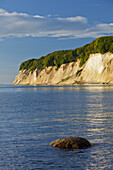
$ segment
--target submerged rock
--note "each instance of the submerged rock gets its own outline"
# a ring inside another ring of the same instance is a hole
[[[84,149],[92,146],[92,144],[87,140],[81,137],[64,137],[66,138],[61,138],[50,143],[51,146],[65,149]]]

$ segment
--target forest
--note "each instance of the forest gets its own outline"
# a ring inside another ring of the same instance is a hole
[[[99,53],[103,54],[107,52],[109,52],[113,53],[113,36],[103,36],[98,38],[92,42],[82,47],[71,50],[62,50],[53,52],[49,54],[38,59],[31,59],[23,62],[20,66],[19,70],[26,70],[24,69],[31,71],[36,69],[41,70],[47,67],[52,66],[56,66],[58,69],[62,64],[66,63],[75,62],[78,60],[76,59],[80,59],[80,66],[81,66],[86,62],[90,55],[91,54]]]

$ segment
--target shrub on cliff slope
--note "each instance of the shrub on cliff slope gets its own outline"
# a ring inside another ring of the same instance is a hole
[[[56,66],[57,68],[61,66],[61,65],[65,63],[69,63],[75,61],[77,61],[78,57],[80,60],[80,66],[81,66],[86,62],[89,57],[89,55],[95,53],[99,53],[103,54],[109,51],[109,52],[113,53],[113,36],[104,36],[106,37],[102,37],[98,38],[92,42],[91,43],[79,48],[72,50],[68,50],[56,51],[38,59],[34,59],[28,60],[24,62],[20,65],[20,70],[25,70],[23,69],[31,70],[35,70],[36,68],[40,70],[49,66]]]

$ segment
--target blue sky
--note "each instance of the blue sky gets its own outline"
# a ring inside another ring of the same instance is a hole
[[[113,35],[113,0],[0,0],[0,83],[12,83],[19,69],[19,65],[24,61],[28,59],[34,58],[38,58],[56,50],[69,49],[74,49],[78,47],[82,46],[90,42],[100,36],[109,35]]]

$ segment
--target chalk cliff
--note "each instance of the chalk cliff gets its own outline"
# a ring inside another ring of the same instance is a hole
[[[34,71],[24,70],[20,70],[19,74],[16,77],[13,83],[13,85],[71,85],[79,83],[113,83],[113,54],[109,52],[103,54],[98,53],[92,54],[91,53],[88,59],[82,67],[80,67],[80,62],[79,58],[76,62],[71,62],[66,64],[62,64],[58,69],[56,66],[50,66],[45,68],[40,71],[38,69],[32,70]]]

